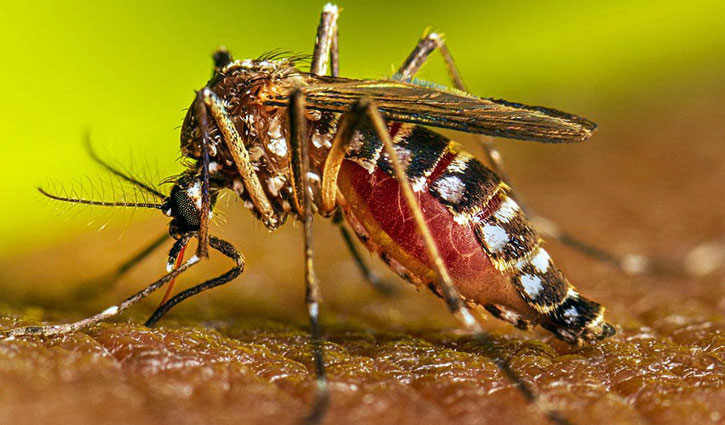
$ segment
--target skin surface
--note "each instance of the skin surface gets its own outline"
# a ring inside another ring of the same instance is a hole
[[[271,235],[261,231],[238,202],[221,199],[219,211],[229,222],[211,229],[235,243],[247,258],[248,269],[232,284],[183,304],[153,331],[139,325],[159,302],[161,295],[126,314],[120,321],[56,339],[24,338],[0,343],[0,423],[47,424],[182,424],[295,423],[313,397],[313,373],[303,299],[302,249],[300,227],[286,226]],[[525,333],[497,320],[486,320],[482,325],[494,335],[497,351],[510,359],[512,367],[577,424],[717,424],[725,422],[725,276],[722,271],[701,278],[628,276],[550,241],[546,248],[576,286],[608,308],[608,320],[618,325],[618,334],[600,343],[579,348],[568,346],[540,329]],[[636,110],[597,119],[603,130],[586,146],[540,146],[523,143],[501,145],[517,190],[532,206],[586,241],[617,250],[677,259],[699,243],[725,236],[725,205],[722,201],[725,161],[721,115],[725,100],[704,92],[698,98],[674,99],[665,107],[647,109],[647,120],[635,121]],[[319,221],[315,228],[319,272],[323,295],[322,320],[327,338],[326,357],[333,403],[325,423],[441,424],[545,423],[485,356],[486,351],[461,332],[439,299],[396,280],[377,259],[369,262],[401,290],[394,298],[385,298],[364,284],[333,227]],[[0,328],[27,323],[70,321],[100,311],[161,275],[166,255],[160,250],[98,299],[74,299],[71,293],[83,284],[100,285],[102,276],[165,229],[166,221],[154,215],[148,223],[126,227],[122,240],[112,231],[83,235],[58,247],[22,257],[0,259]],[[185,287],[230,265],[217,257],[181,278],[177,287]]]

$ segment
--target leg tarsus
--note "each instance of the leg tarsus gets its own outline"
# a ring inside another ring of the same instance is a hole
[[[193,287],[181,292],[162,304],[157,309],[149,318],[145,323],[145,326],[150,327],[154,326],[170,309],[184,300],[200,293],[204,291],[227,283],[239,276],[244,271],[244,256],[238,251],[228,242],[210,235],[210,247],[216,250],[235,261],[235,267],[231,269],[227,272],[215,278],[206,281]]]
[[[337,21],[339,14],[339,10],[337,6],[328,3],[324,8],[320,18],[310,68],[310,74],[321,76],[327,74],[328,68],[328,63],[331,63],[331,76],[338,76],[339,70],[338,40]]]
[[[630,275],[647,274],[684,274],[686,269],[684,264],[673,265],[671,261],[664,261],[631,254],[620,255],[608,252],[577,239],[561,231],[558,225],[534,213],[528,207],[515,190],[509,194],[535,225],[544,237],[556,240],[596,260],[612,265]],[[421,39],[411,53],[398,70],[399,78],[410,80],[426,61],[431,53],[436,49],[440,51],[452,82],[456,89],[466,91],[465,86],[444,40],[439,33],[431,32]],[[484,136],[478,136],[485,155],[494,171],[503,182],[512,187],[511,180],[504,166],[503,158],[490,137]]]
[[[208,257],[209,239],[209,214],[211,209],[209,171],[210,157],[210,143],[208,114],[204,96],[206,90],[202,90],[197,95],[196,101],[194,103],[196,109],[195,111],[199,126],[202,142],[200,163],[201,183],[201,196],[200,226],[198,236],[199,241],[196,255],[200,258]]]
[[[299,216],[303,224],[305,264],[306,300],[310,324],[312,352],[315,365],[316,377],[316,393],[315,400],[309,414],[305,418],[305,424],[317,424],[321,422],[327,411],[329,396],[324,360],[322,329],[319,322],[319,307],[321,299],[319,284],[315,273],[312,228],[313,217],[312,198],[308,176],[309,165],[308,146],[306,138],[306,120],[304,112],[304,94],[298,89],[292,93],[289,106],[290,124],[290,138],[292,155],[293,187],[295,187],[295,195]]]
[[[184,272],[198,262],[199,258],[194,256],[179,267],[135,294],[129,297],[122,302],[106,309],[102,312],[93,316],[72,323],[56,325],[38,326],[31,326],[18,328],[7,331],[0,332],[0,339],[11,338],[19,336],[43,336],[47,337],[71,333],[81,329],[89,327],[102,321],[118,315],[148,296],[155,291]]]
[[[481,346],[488,347],[495,347],[490,337],[483,330],[466,305],[454,284],[439,253],[422,212],[400,161],[395,150],[382,115],[371,100],[362,99],[352,107],[352,113],[363,113],[370,119],[376,134],[383,144],[408,207],[411,211],[419,234],[423,240],[429,260],[437,274],[439,286],[444,299],[450,310],[473,335]],[[549,407],[544,399],[511,368],[508,362],[492,349],[488,356],[492,361],[509,379],[517,388],[527,401],[540,409],[552,423],[563,425],[569,423],[561,415]]]

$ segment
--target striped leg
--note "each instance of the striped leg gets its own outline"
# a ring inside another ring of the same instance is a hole
[[[55,336],[70,333],[91,326],[100,322],[118,315],[148,296],[153,292],[177,277],[199,261],[199,256],[194,256],[179,267],[168,273],[160,279],[125,300],[119,304],[112,306],[100,313],[76,322],[66,324],[42,326],[31,326],[13,329],[8,331],[0,332],[0,339],[11,338],[19,336]],[[177,241],[172,249],[172,252],[180,242],[181,241]]]
[[[725,242],[703,244],[693,249],[684,257],[675,262],[671,259],[651,258],[639,255],[613,253],[591,245],[572,236],[565,232],[554,222],[538,215],[527,208],[518,193],[514,191],[508,194],[514,198],[544,238],[556,240],[592,258],[610,265],[630,275],[657,274],[674,274],[697,275],[705,274],[725,266]],[[441,34],[433,32],[422,38],[397,71],[397,79],[410,80],[426,61],[431,53],[437,49],[441,52],[452,83],[456,89],[466,91],[464,83]],[[481,135],[479,138],[486,157],[496,173],[508,186],[512,187],[510,177],[506,171],[501,154],[492,143],[492,138]]]
[[[421,39],[408,57],[399,68],[396,75],[403,80],[410,80],[417,72],[427,60],[430,54],[436,49],[440,51],[443,57],[450,78],[455,88],[463,91],[467,91],[458,70],[441,34],[431,32]],[[492,165],[497,175],[510,186],[510,179],[505,170],[502,157],[500,153],[492,143],[492,138],[480,134],[479,138],[485,154],[487,158]],[[522,206],[521,200],[517,198],[518,203]]]
[[[337,20],[339,16],[339,10],[336,5],[328,4],[323,10],[318,27],[310,73],[317,75],[326,75],[328,66],[328,59],[330,67],[329,71],[331,76],[335,77],[339,75],[338,33],[337,28]],[[368,282],[378,291],[389,296],[395,292],[395,287],[384,282],[365,264],[357,250],[349,233],[342,223],[342,217],[337,212],[333,220],[339,227],[342,238],[361,272]],[[344,158],[344,154],[347,146],[342,146],[339,141],[337,147],[332,150],[338,154],[335,162],[328,158],[327,163],[335,163],[337,167],[334,171],[334,176],[329,178],[327,201],[332,200],[333,204],[328,206],[327,213],[331,213],[334,206],[336,187],[335,183],[339,166]],[[340,140],[350,140],[349,136]],[[328,193],[331,188],[332,194]]]
[[[243,272],[245,263],[243,255],[228,242],[210,235],[210,247],[231,259],[235,262],[235,266],[224,274],[192,287],[178,294],[162,304],[150,317],[145,323],[146,326],[152,327],[173,307],[184,300],[190,297],[198,294],[204,291],[227,283],[239,276]],[[180,249],[169,256],[170,259],[175,259],[174,255],[178,255]]]
[[[362,98],[351,108],[350,115],[357,116],[358,121],[363,117],[367,117],[370,121],[378,138],[383,142],[384,150],[388,155],[393,169],[394,175],[400,186],[408,207],[411,211],[418,231],[424,242],[424,246],[428,257],[437,275],[443,297],[451,311],[474,336],[481,345],[487,347],[494,346],[490,336],[485,333],[466,306],[460,294],[454,285],[432,236],[402,164],[398,157],[386,125],[379,111],[371,101]],[[492,351],[490,357],[494,363],[515,385],[528,402],[537,405],[552,423],[561,424],[570,423],[557,412],[549,408],[546,403],[510,366],[507,361]]]
[[[242,179],[244,186],[257,210],[260,214],[260,218],[268,228],[275,228],[278,224],[271,202],[265,193],[262,185],[251,163],[248,152],[241,137],[237,131],[222,101],[207,86],[199,92],[196,104],[197,112],[196,116],[203,135],[202,140],[208,140],[208,130],[207,107],[222,133],[224,142],[230,153]],[[208,184],[208,148],[202,156],[202,160],[206,155],[206,165],[202,164],[202,178],[206,170],[206,180]],[[208,228],[209,210],[202,208],[202,224]],[[200,245],[202,235],[200,231]],[[204,144],[209,147],[209,143]]]
[[[321,422],[328,408],[329,400],[323,353],[323,346],[322,331],[319,321],[319,306],[321,299],[319,284],[315,274],[312,229],[313,212],[312,207],[312,197],[308,175],[309,166],[308,145],[306,138],[306,119],[304,113],[304,94],[298,89],[292,94],[289,107],[290,121],[290,138],[292,157],[292,169],[294,197],[298,215],[303,222],[305,259],[306,301],[310,322],[312,350],[316,373],[316,389],[315,400],[311,409],[304,422],[308,424],[317,424]]]
[[[338,35],[337,26],[337,21],[339,14],[339,10],[337,6],[329,3],[323,9],[318,27],[310,68],[310,73],[315,75],[322,76],[328,73],[328,63],[330,67],[330,75],[334,77],[339,75]]]

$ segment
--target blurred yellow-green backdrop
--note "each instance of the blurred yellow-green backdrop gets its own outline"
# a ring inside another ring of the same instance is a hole
[[[160,177],[178,172],[178,127],[195,90],[203,85],[211,72],[209,54],[216,46],[224,44],[238,57],[254,57],[268,50],[280,48],[296,52],[310,52],[322,2],[296,1],[225,1],[205,2],[176,0],[172,1],[50,1],[4,2],[0,16],[1,62],[0,142],[3,154],[0,235],[0,256],[13,256],[71,237],[74,233],[96,231],[107,219],[94,220],[94,212],[60,214],[34,190],[50,180],[73,186],[74,179],[100,173],[83,151],[82,136],[89,129],[100,152],[115,161]],[[473,1],[445,2],[351,0],[340,2],[341,74],[352,77],[385,77],[402,61],[427,26],[443,31],[471,92],[484,96],[551,106],[593,118],[604,125],[611,115],[622,120],[647,120],[647,109],[654,107],[666,108],[683,93],[711,93],[725,86],[725,7],[721,1],[611,1],[607,2]],[[445,71],[437,58],[424,69],[423,78],[446,83]],[[607,110],[604,123],[597,117]]]

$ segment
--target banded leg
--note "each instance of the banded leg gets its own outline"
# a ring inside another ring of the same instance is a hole
[[[312,197],[308,176],[309,165],[308,148],[306,137],[306,119],[304,113],[304,94],[297,88],[292,94],[289,107],[290,123],[290,139],[292,155],[292,164],[293,186],[295,202],[299,216],[302,220],[304,232],[306,299],[310,323],[312,349],[316,372],[316,394],[313,406],[304,422],[308,424],[317,424],[321,422],[327,410],[329,399],[323,353],[322,331],[319,321],[319,306],[321,299],[319,284],[315,274],[313,260],[314,256],[312,234],[312,222],[313,218]]]
[[[18,328],[3,332],[0,332],[0,339],[11,338],[22,336],[55,336],[70,333],[93,325],[120,314],[172,280],[200,261],[198,256],[194,256],[182,265],[140,291],[118,304],[110,307],[100,313],[73,323],[43,326],[30,326]]]
[[[431,234],[401,162],[398,157],[382,115],[371,101],[362,98],[353,107],[349,113],[354,124],[353,129],[357,127],[361,120],[367,118],[373,126],[377,136],[383,143],[384,149],[388,156],[394,171],[394,175],[400,186],[408,207],[412,213],[417,229],[424,242],[424,246],[428,257],[437,275],[443,297],[451,311],[474,336],[477,342],[485,347],[495,347],[489,335],[485,333],[466,306],[464,301],[453,283]],[[514,384],[528,402],[538,407],[552,423],[561,424],[570,423],[557,412],[548,407],[546,402],[511,368],[507,360],[492,351],[487,354],[492,361]]]
[[[555,240],[598,261],[608,264],[630,275],[644,275],[674,274],[695,275],[703,274],[723,267],[725,263],[725,245],[716,243],[703,244],[693,249],[680,262],[669,259],[653,258],[632,254],[617,254],[594,246],[578,239],[565,232],[555,223],[533,212],[526,207],[517,191],[508,194],[513,197],[538,230],[545,238]],[[397,71],[396,77],[409,81],[426,61],[431,53],[437,49],[441,52],[452,83],[456,89],[466,91],[465,85],[441,34],[433,32],[422,38]],[[502,156],[493,144],[490,137],[479,135],[479,139],[485,154],[494,171],[511,188],[511,180],[505,169]]]
[[[208,140],[208,122],[206,112],[208,108],[222,133],[224,142],[228,149],[238,170],[245,188],[266,226],[273,229],[278,225],[276,216],[271,203],[264,191],[263,187],[251,163],[248,152],[241,137],[237,131],[222,102],[209,88],[205,87],[199,93],[196,104],[199,126],[202,130],[203,140]],[[206,165],[202,164],[202,176],[208,184],[208,153],[209,143],[204,143],[207,147],[206,154],[202,154],[202,159],[206,156]],[[202,208],[202,223],[208,231],[209,208]],[[202,205],[205,205],[202,197]]]
[[[330,65],[330,75],[336,78],[339,74],[339,65],[338,42],[337,21],[339,14],[338,7],[328,3],[323,10],[318,27],[310,73],[317,75],[325,75],[327,71],[327,62],[329,57]],[[386,295],[392,295],[397,288],[384,282],[365,264],[356,248],[348,231],[342,224],[342,217],[336,213],[332,221],[338,225],[343,239],[358,267],[365,278],[376,290]],[[340,154],[337,162],[338,170],[344,155],[346,147],[337,146],[336,152]],[[328,184],[328,190],[336,191],[336,173],[331,186]],[[327,214],[331,213],[333,206],[328,205]],[[334,200],[334,195],[326,198]],[[349,138],[341,140],[349,140]]]
[[[230,243],[214,236],[210,236],[210,247],[216,250],[230,259],[234,260],[235,266],[226,273],[197,285],[190,288],[176,295],[158,307],[145,323],[145,326],[152,327],[172,308],[184,300],[207,290],[227,283],[239,276],[243,272],[245,264],[243,255]]]
[[[364,261],[361,255],[356,247],[351,234],[343,224],[343,213],[338,209],[333,216],[333,223],[338,226],[342,237],[359,270],[368,283],[377,291],[385,295],[392,295],[397,291],[397,287],[389,284],[384,281],[372,270],[368,266]]]
[[[310,68],[310,74],[321,76],[327,74],[328,70],[328,63],[330,66],[330,75],[334,77],[338,76],[339,72],[338,38],[337,25],[337,21],[339,14],[339,10],[337,6],[327,3],[324,8],[320,18],[320,22],[318,26],[314,48]]]
[[[467,91],[459,72],[441,34],[433,32],[428,34],[418,42],[416,46],[400,67],[395,75],[404,80],[410,80],[417,72],[427,60],[430,54],[437,48],[443,57],[449,76],[455,88],[463,91]],[[487,158],[492,165],[496,173],[504,182],[510,186],[510,179],[504,168],[502,156],[492,143],[492,138],[480,134],[478,137]],[[516,198],[523,210],[525,210],[523,203],[519,198]]]
[[[209,134],[209,124],[207,112],[207,107],[204,102],[206,100],[204,94],[208,90],[206,88],[198,93],[194,105],[202,140],[200,164],[201,170],[200,170],[202,186],[201,191],[202,191],[200,215],[200,223],[198,237],[199,242],[196,255],[201,258],[208,257],[209,233],[209,217],[211,210],[209,169],[210,161],[211,140]]]

